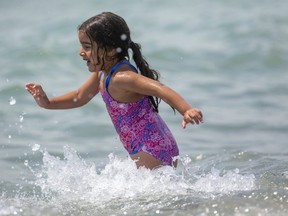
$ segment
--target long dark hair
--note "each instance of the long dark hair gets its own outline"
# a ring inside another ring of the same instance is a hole
[[[150,68],[147,62],[141,52],[141,47],[139,43],[134,43],[131,39],[130,35],[130,31],[124,19],[116,14],[109,12],[104,12],[100,14],[92,17],[87,20],[81,24],[78,28],[79,31],[84,31],[90,39],[98,45],[97,54],[100,48],[104,50],[105,53],[112,49],[116,49],[117,52],[115,57],[120,61],[127,59],[128,61],[130,60],[129,53],[129,49],[131,49],[133,53],[132,57],[137,67],[142,75],[157,81],[159,80],[159,73],[155,70]],[[160,102],[160,98],[149,96],[149,98],[155,110],[158,112],[158,106]],[[97,61],[100,62],[99,55]],[[104,55],[102,58],[107,60]]]

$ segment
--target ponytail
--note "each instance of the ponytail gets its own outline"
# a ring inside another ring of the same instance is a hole
[[[133,59],[136,64],[137,67],[142,75],[157,81],[159,80],[159,73],[155,70],[150,68],[149,65],[142,55],[141,50],[141,45],[132,41],[130,41],[129,46],[132,49],[133,53]],[[160,98],[151,96],[148,96],[156,112],[158,112],[158,107],[161,100]]]

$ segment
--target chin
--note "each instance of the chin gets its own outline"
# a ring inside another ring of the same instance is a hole
[[[89,65],[88,69],[90,72],[101,71],[102,71],[101,66],[102,65]]]
[[[90,65],[89,64],[88,69],[90,72],[94,72],[97,71],[97,67],[93,66],[94,65]]]
[[[90,72],[93,72],[96,71],[90,68],[88,68],[89,73]]]

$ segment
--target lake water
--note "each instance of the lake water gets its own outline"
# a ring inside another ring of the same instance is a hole
[[[69,0],[55,1],[33,0],[27,1],[12,0],[0,2],[0,63],[1,67],[0,92],[1,107],[0,112],[0,215],[106,215],[229,215],[288,215],[288,209],[288,60],[288,2],[284,0],[229,1],[225,0],[191,0],[173,1],[169,0],[145,1],[114,0],[108,1],[91,0],[81,1]],[[148,62],[161,73],[161,81],[180,93],[190,103],[203,111],[205,124],[198,126],[189,126],[185,130],[181,128],[181,116],[174,113],[163,101],[160,106],[160,114],[167,123],[178,142],[181,153],[179,167],[175,170],[166,167],[153,171],[135,168],[119,140],[107,113],[102,98],[98,96],[83,108],[61,111],[52,111],[39,108],[24,88],[27,82],[40,82],[50,98],[78,88],[89,76],[85,63],[79,56],[79,44],[77,36],[77,26],[90,17],[104,11],[112,11],[122,16],[128,23],[134,41],[142,44],[142,50]]]

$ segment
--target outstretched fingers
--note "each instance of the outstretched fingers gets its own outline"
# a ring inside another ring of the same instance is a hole
[[[27,84],[26,85],[26,89],[29,93],[33,95],[34,94],[34,90],[35,84],[31,83]]]
[[[203,116],[202,112],[198,109],[197,108],[193,108],[188,110],[184,113],[182,123],[182,125],[183,128],[186,128],[186,125],[189,123],[193,124],[191,125],[197,124],[197,125],[201,123],[203,123]]]
[[[42,107],[47,108],[50,102],[44,91],[41,86],[42,85],[31,83],[27,84],[26,83],[26,88],[28,92],[32,95],[39,106]]]
[[[46,96],[46,95],[43,90],[41,86],[42,85],[31,83],[30,83],[26,85],[26,88],[29,93],[34,97]]]

